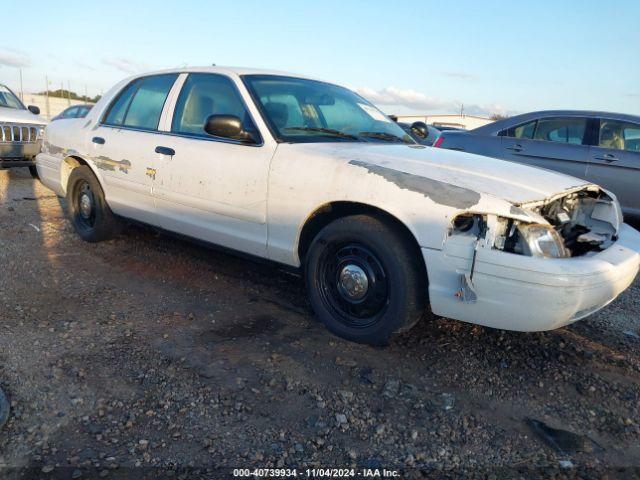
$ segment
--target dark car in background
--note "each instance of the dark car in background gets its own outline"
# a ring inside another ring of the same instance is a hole
[[[618,198],[625,214],[640,218],[640,116],[592,111],[564,111],[557,110],[528,113],[504,119],[470,131],[446,131],[441,134],[434,146],[492,157],[554,170],[591,181],[613,192]]]
[[[87,116],[93,105],[89,104],[82,104],[69,107],[56,116],[52,118],[52,121],[63,119],[79,118],[83,118]]]

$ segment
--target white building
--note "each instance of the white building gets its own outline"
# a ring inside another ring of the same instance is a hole
[[[454,114],[450,115],[397,115],[399,122],[408,123],[410,124],[417,121],[421,121],[436,127],[449,127],[470,130],[493,122],[493,120],[484,117],[462,114]]]

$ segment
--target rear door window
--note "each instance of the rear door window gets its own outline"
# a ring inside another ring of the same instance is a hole
[[[142,80],[130,104],[123,123],[124,126],[151,130],[156,130],[158,126],[160,118],[167,96],[178,75],[160,75],[158,76],[148,77]]]
[[[599,138],[598,146],[616,150],[622,150],[636,152],[640,152],[640,124],[637,124],[615,120],[601,119],[600,123]]]
[[[535,140],[540,140],[571,144],[582,145],[585,135],[587,124],[587,118],[544,118],[537,121],[534,137]]]
[[[131,83],[122,91],[111,105],[105,118],[104,123],[108,125],[119,126],[123,124],[124,118],[127,110],[139,85],[139,80],[138,80]]]
[[[125,88],[111,106],[104,123],[108,125],[129,127],[156,131],[167,96],[177,77],[177,73],[147,77],[134,81]]]

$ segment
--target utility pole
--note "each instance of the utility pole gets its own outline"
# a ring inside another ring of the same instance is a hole
[[[88,101],[88,95],[87,90],[87,86],[85,83],[84,93],[86,94],[84,95],[85,103],[89,102]]]
[[[23,81],[22,68],[19,69],[20,79],[20,93],[21,101],[24,102],[24,96],[23,85]]]
[[[48,121],[51,117],[50,112],[49,91],[49,84],[48,77],[49,76],[45,75],[46,87],[45,91],[46,93],[46,109],[47,117]]]
[[[71,97],[70,84],[70,80],[68,80],[68,104],[70,107],[71,103]]]

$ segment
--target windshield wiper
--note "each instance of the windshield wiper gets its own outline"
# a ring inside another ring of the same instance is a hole
[[[345,133],[338,130],[316,127],[287,127],[282,130],[287,131],[295,130],[298,131],[303,131],[323,133],[329,134],[337,137],[350,139],[354,140],[358,140],[357,136]]]
[[[382,132],[359,132],[359,136],[379,139],[387,141],[396,142],[409,143],[400,137],[396,135],[390,133]]]

